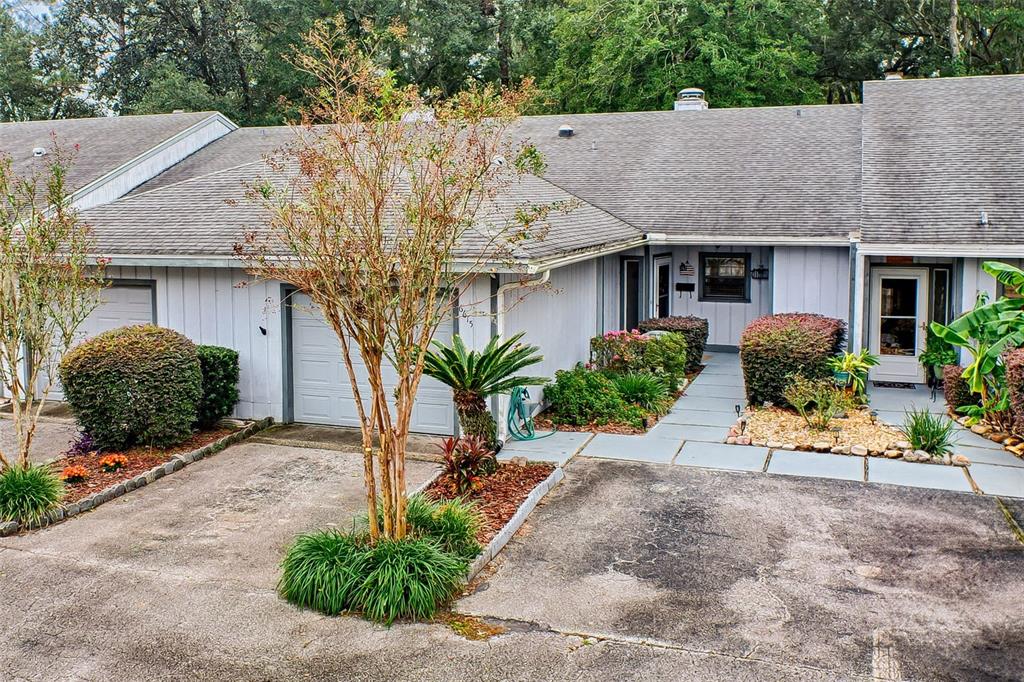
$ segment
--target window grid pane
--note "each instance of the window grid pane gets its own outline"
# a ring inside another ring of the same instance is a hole
[[[705,256],[703,260],[703,294],[705,298],[743,301],[747,300],[747,256]]]

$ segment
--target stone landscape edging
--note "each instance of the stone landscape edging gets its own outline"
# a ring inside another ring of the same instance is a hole
[[[80,513],[94,509],[104,503],[149,484],[167,475],[180,470],[192,463],[213,455],[229,446],[245,439],[271,425],[274,421],[272,416],[249,423],[244,427],[215,441],[191,451],[174,455],[167,461],[131,478],[112,485],[94,494],[46,513],[40,520],[31,522],[13,521],[0,523],[0,538],[20,532],[37,529],[53,525],[73,517]]]
[[[522,526],[532,511],[554,486],[564,478],[564,471],[562,467],[555,467],[551,474],[536,486],[520,505],[516,512],[475,559],[468,569],[465,580],[469,584],[490,561],[494,559],[508,542]]]

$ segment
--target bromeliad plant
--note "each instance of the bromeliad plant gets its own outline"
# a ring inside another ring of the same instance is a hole
[[[442,453],[443,461],[442,479],[448,482],[451,494],[464,495],[479,489],[483,485],[482,477],[497,470],[497,462],[494,452],[483,439],[476,437],[455,438],[450,437],[444,439],[439,447]]]
[[[508,393],[515,387],[544,384],[547,378],[515,375],[523,368],[543,361],[538,347],[521,343],[523,332],[502,341],[494,336],[482,351],[468,350],[460,336],[456,334],[450,346],[434,341],[434,349],[425,354],[424,373],[452,388],[454,400],[462,426],[467,435],[482,439],[492,450],[496,445],[496,425],[485,400],[489,396]]]
[[[836,375],[845,375],[847,382],[845,386],[854,396],[863,399],[866,394],[866,386],[870,368],[879,365],[879,358],[870,353],[866,348],[857,353],[847,352],[839,356],[835,356],[829,359],[829,365]]]
[[[980,396],[980,406],[969,405],[959,408],[960,412],[967,415],[972,424],[984,419],[1000,429],[1008,428],[1010,398],[1006,387],[1005,368],[1002,358],[1004,352],[1024,345],[1024,298],[1002,298],[990,303],[980,299],[976,307],[947,326],[933,322],[929,327],[938,337],[954,346],[966,349],[972,360],[963,370],[962,376],[972,392]],[[982,268],[1004,285],[1019,291],[1024,287],[1024,271],[1006,264],[995,262],[984,262]]]

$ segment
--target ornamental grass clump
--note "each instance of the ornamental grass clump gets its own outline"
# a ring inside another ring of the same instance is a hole
[[[906,411],[904,423],[900,430],[911,444],[912,449],[925,451],[934,457],[941,457],[946,454],[951,454],[956,441],[955,434],[955,423],[946,416],[933,414],[925,410],[916,410]]]
[[[475,538],[483,520],[472,504],[459,500],[432,501],[420,494],[408,499],[407,516],[409,535],[401,540],[379,540],[373,543],[363,527],[347,533],[333,530],[311,532],[298,536],[285,555],[279,587],[280,594],[292,604],[331,615],[357,611],[372,620],[389,624],[400,618],[430,618],[441,604],[453,597],[460,587],[470,561],[480,553],[481,548]]]
[[[635,404],[647,411],[658,414],[664,414],[671,404],[672,399],[668,389],[663,381],[652,374],[640,372],[633,372],[613,377],[614,384],[622,398],[628,403]]]
[[[37,521],[45,514],[59,505],[65,494],[65,488],[59,477],[48,466],[31,464],[25,467],[19,466],[8,467],[0,471],[0,521],[13,521],[32,522]]]

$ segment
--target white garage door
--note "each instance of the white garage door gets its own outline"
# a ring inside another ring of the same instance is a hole
[[[151,285],[134,285],[116,284],[108,287],[101,292],[99,305],[80,327],[76,334],[78,341],[93,337],[103,332],[124,326],[156,323],[153,304],[153,290]],[[63,400],[63,395],[59,382],[55,382],[48,399]],[[45,377],[40,377],[41,381],[45,382]]]
[[[293,297],[292,318],[292,370],[294,410],[294,420],[299,422],[359,427],[359,421],[349,378],[342,359],[339,343],[332,329],[310,310],[311,304],[308,297],[298,294]],[[413,432],[448,435],[453,433],[455,418],[454,406],[450,389],[434,379],[424,377],[420,384],[414,408],[411,428]],[[448,342],[451,338],[451,323],[445,323],[435,336],[438,341]],[[390,366],[384,376],[389,388],[397,385],[397,374]],[[355,353],[353,359],[358,363],[357,368],[360,377],[366,377],[359,356]],[[368,396],[370,386],[361,379],[359,390]]]

